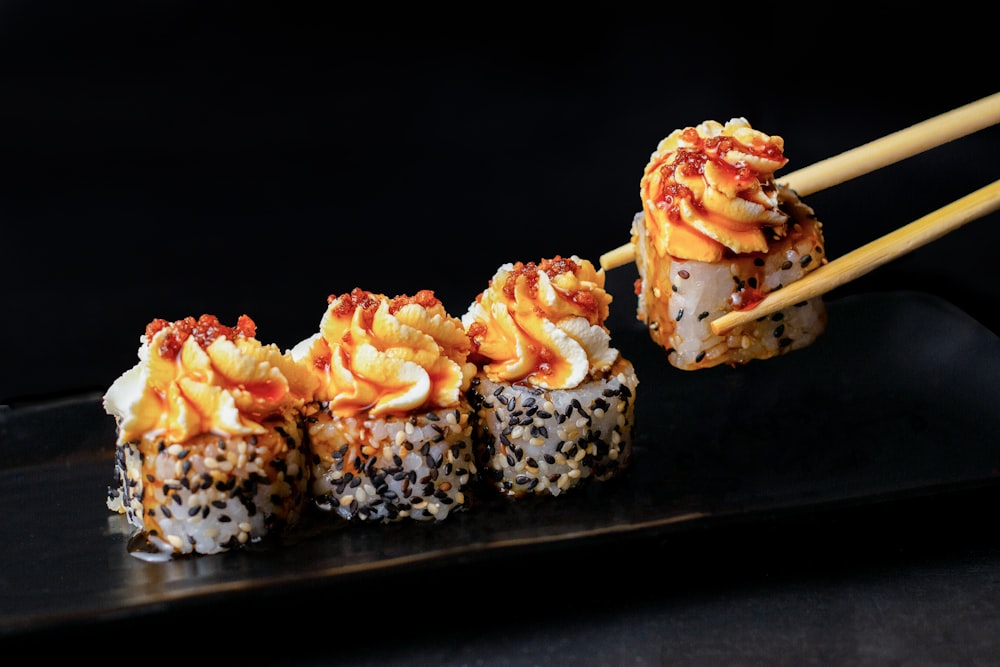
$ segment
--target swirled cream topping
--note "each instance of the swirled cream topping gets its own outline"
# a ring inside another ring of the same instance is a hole
[[[619,356],[618,350],[610,346],[610,333],[605,324],[613,297],[604,290],[605,275],[603,270],[596,270],[593,264],[574,255],[568,258],[543,259],[538,263],[507,263],[500,266],[484,291],[477,296],[461,320],[473,343],[473,358],[483,360],[485,373],[494,381],[524,381],[546,389],[572,389],[590,377],[598,377],[610,368]]]
[[[784,142],[780,136],[770,136],[752,128],[744,118],[733,118],[724,125],[710,119],[694,127],[676,130],[660,141],[645,168],[640,187],[647,232],[658,254],[676,258],[710,262],[719,261],[724,255],[767,251],[769,238],[784,236],[788,216],[779,207],[778,193],[773,174],[788,162],[783,153]]]
[[[391,298],[356,288],[352,292],[328,297],[328,307],[321,320],[319,332],[295,346],[291,351],[293,358],[309,367],[321,380],[314,399],[328,402],[332,412],[341,417],[365,411],[374,416],[406,413],[419,409],[439,409],[458,405],[460,397],[469,387],[476,367],[467,360],[472,345],[459,319],[448,314],[431,290]]]
[[[240,316],[236,327],[223,326],[214,315],[203,315],[196,320],[192,317],[171,322],[158,318],[149,323],[140,339],[139,362],[116,380],[103,397],[104,410],[117,419],[119,445],[146,437],[160,437],[172,442],[182,442],[194,436],[207,433],[221,436],[258,434],[267,432],[260,422],[269,415],[301,407],[310,396],[317,383],[308,371],[294,362],[290,354],[282,353],[276,345],[265,345],[256,339],[256,325],[247,315]]]

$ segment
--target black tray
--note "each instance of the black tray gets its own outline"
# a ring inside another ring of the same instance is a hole
[[[512,501],[474,492],[470,509],[438,524],[414,523],[347,526],[310,512],[301,526],[283,539],[232,553],[151,563],[128,554],[129,530],[122,516],[109,513],[104,504],[112,474],[113,424],[93,394],[16,408],[0,407],[0,532],[6,542],[0,556],[0,637],[146,617],[213,601],[259,599],[295,588],[334,597],[342,584],[368,583],[501,559],[523,568],[555,554],[584,558],[591,546],[636,537],[682,541],[685,536],[729,521],[748,522],[783,515],[804,516],[838,506],[865,507],[890,499],[922,498],[971,488],[992,487],[1000,482],[1000,421],[996,408],[1000,377],[1000,338],[951,304],[923,293],[857,294],[829,302],[829,330],[811,347],[771,360],[691,372],[673,369],[638,324],[615,332],[615,343],[635,364],[639,378],[635,466],[622,479],[581,489],[560,497]]]

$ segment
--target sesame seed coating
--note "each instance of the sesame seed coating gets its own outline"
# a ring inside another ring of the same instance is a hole
[[[423,521],[441,521],[451,512],[467,508],[465,492],[476,477],[477,469],[473,455],[472,442],[474,413],[464,398],[458,407],[405,416],[370,417],[364,413],[349,417],[336,417],[323,402],[307,406],[309,440],[312,448],[310,494],[316,507],[349,521],[386,523],[408,518]]]
[[[268,432],[260,435],[223,437],[207,434],[196,436],[183,443],[168,443],[154,437],[117,445],[115,454],[114,483],[108,490],[107,505],[111,510],[125,515],[129,523],[155,548],[167,554],[214,554],[254,543],[297,524],[307,503],[309,472],[305,433],[298,413],[291,412],[262,422]]]
[[[521,384],[496,383],[482,373],[474,377],[469,397],[478,414],[475,447],[481,480],[504,495],[517,498],[531,494],[556,496],[590,481],[607,481],[621,474],[631,463],[634,421],[635,393],[638,381],[631,363],[620,358],[606,377],[588,382],[573,390],[546,390]]]

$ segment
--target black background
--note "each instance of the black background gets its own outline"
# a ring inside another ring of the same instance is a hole
[[[332,5],[324,11],[283,4],[162,1],[122,2],[0,2],[0,351],[0,406],[103,389],[132,364],[146,322],[211,312],[230,324],[243,312],[256,319],[259,339],[288,347],[315,331],[329,295],[360,287],[393,295],[432,288],[458,316],[502,262],[574,254],[593,259],[627,241],[642,169],[658,141],[676,127],[744,115],[756,129],[782,136],[792,171],[1000,90],[994,22],[985,10],[950,3],[919,10],[797,5],[671,5],[557,8],[457,5],[435,14],[422,7]],[[199,609],[31,638],[32,651],[126,650],[146,661],[204,647],[184,642],[229,624],[265,643],[240,655],[254,664],[652,664],[989,664],[997,662],[999,557],[995,486],[982,491],[706,530],[679,540],[614,541],[568,563],[564,550],[451,571],[442,589],[443,613],[423,605],[383,610],[386,592],[413,585],[412,575],[323,590],[295,591],[251,603],[239,597]],[[997,179],[1000,128],[994,127],[807,198],[825,225],[828,257],[835,258]],[[994,212],[835,291],[828,298],[866,291],[917,289],[940,295],[999,332],[996,254],[1000,216]],[[613,328],[634,325],[633,266],[611,270]],[[64,493],[58,507],[94,509],[90,500]],[[613,581],[596,575],[610,561],[620,566]],[[36,523],[21,538],[29,543],[50,526]],[[553,573],[565,577],[522,604]],[[875,354],[859,339],[858,356]]]
[[[5,167],[0,186],[0,284],[4,285],[0,402],[12,403],[104,388],[133,363],[147,321],[213,313],[229,324],[245,312],[257,322],[259,339],[288,348],[317,329],[328,295],[359,287],[392,295],[431,289],[459,316],[502,262],[575,254],[597,262],[602,253],[627,242],[643,166],[661,138],[677,127],[743,115],[759,130],[782,136],[792,171],[1000,90],[986,19],[965,11],[925,17],[906,30],[889,10],[858,15],[818,9],[798,19],[778,9],[621,11],[541,17],[486,7],[481,17],[377,9],[363,21],[356,10],[306,11],[287,5],[168,2],[94,3],[5,3],[0,11],[0,157]],[[828,257],[834,258],[996,179],[1000,133],[992,128],[807,198],[825,225]],[[995,258],[999,221],[993,213],[830,294],[883,289],[920,289],[944,296],[998,331]],[[613,327],[634,323],[632,265],[609,272]]]

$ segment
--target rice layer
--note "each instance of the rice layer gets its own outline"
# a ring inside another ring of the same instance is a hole
[[[472,410],[464,399],[457,408],[443,409],[410,416],[371,417],[364,413],[349,417],[335,417],[322,402],[308,406],[308,433],[312,450],[312,495],[315,505],[321,510],[333,512],[348,520],[390,522],[407,518],[424,521],[443,520],[452,512],[467,507],[466,490],[476,474],[472,445]]]
[[[266,434],[222,437],[208,434],[198,435],[184,442],[170,442],[150,437],[116,446],[115,484],[108,489],[107,507],[111,510],[126,515],[129,524],[142,531],[152,545],[167,554],[212,554],[230,550],[262,539],[270,534],[297,524],[307,501],[309,467],[303,429],[297,412],[263,421]]]
[[[827,321],[826,309],[821,296],[809,299],[720,335],[712,333],[711,323],[714,319],[797,280],[825,262],[822,226],[813,213],[792,191],[781,189],[782,207],[794,221],[785,237],[772,241],[767,252],[743,254],[716,263],[658,257],[647,239],[642,212],[635,216],[632,227],[637,249],[637,265],[640,273],[637,318],[646,324],[653,340],[668,351],[668,362],[677,368],[691,370],[723,364],[743,364],[755,359],[765,359],[810,345],[825,329]]]
[[[556,496],[588,481],[607,481],[626,469],[631,461],[636,386],[638,381],[631,362],[620,358],[606,377],[586,383],[574,389],[547,390],[529,385],[493,382],[482,372],[474,378],[470,392],[478,417],[476,448],[481,480],[507,496],[520,497],[532,494]]]

